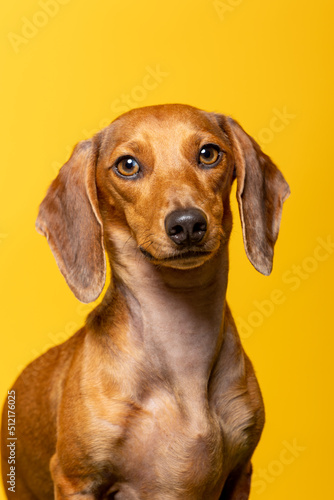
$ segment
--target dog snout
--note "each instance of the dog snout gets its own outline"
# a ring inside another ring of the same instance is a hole
[[[203,211],[192,207],[191,209],[175,210],[168,215],[165,220],[165,229],[168,236],[173,242],[180,246],[191,246],[200,242],[203,238],[207,230],[207,218]]]

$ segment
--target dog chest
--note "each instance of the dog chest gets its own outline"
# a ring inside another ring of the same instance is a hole
[[[222,477],[223,465],[223,446],[221,429],[218,419],[209,413],[204,407],[188,408],[186,404],[178,404],[173,397],[161,396],[151,397],[139,408],[130,413],[125,411],[123,415],[118,414],[117,420],[110,415],[110,419],[96,420],[94,424],[95,436],[86,455],[91,456],[98,476],[105,468],[115,471],[116,483],[120,485],[120,489],[131,486],[143,498],[169,498],[170,493],[175,494],[170,498],[202,498],[208,487],[213,488]]]

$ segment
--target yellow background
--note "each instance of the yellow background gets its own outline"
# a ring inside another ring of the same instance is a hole
[[[46,14],[44,0],[21,0],[1,4],[1,152],[0,211],[1,341],[0,393],[3,400],[9,386],[28,362],[75,331],[82,323],[89,307],[80,305],[65,284],[45,240],[35,232],[34,223],[38,207],[50,182],[76,142],[89,136],[129,107],[126,100],[133,106],[173,102],[188,103],[207,110],[231,114],[257,139],[283,172],[291,187],[292,195],[285,205],[272,276],[264,277],[255,271],[245,256],[235,200],[233,206],[235,223],[231,244],[231,265],[228,299],[242,331],[243,343],[255,366],[265,400],[267,421],[262,439],[254,457],[254,480],[251,499],[301,499],[332,498],[333,452],[333,289],[334,252],[332,248],[319,250],[319,242],[334,238],[332,139],[333,101],[332,45],[333,19],[333,1],[249,0],[167,0],[119,0],[87,2],[61,0]],[[280,290],[281,304],[273,304],[272,290]],[[153,70],[161,76],[147,77]]]

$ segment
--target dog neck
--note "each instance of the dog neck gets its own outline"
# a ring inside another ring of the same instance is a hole
[[[128,314],[127,337],[133,345],[142,350],[156,369],[162,368],[170,373],[173,380],[185,392],[192,403],[203,395],[203,391],[207,391],[208,381],[222,344],[223,338],[224,311],[228,269],[228,245],[224,245],[216,255],[199,267],[189,270],[181,270],[155,266],[140,255],[131,259],[128,253],[123,263],[116,266],[112,283],[101,305],[104,316],[108,308],[114,315],[119,313],[109,306],[112,300],[126,303]],[[112,261],[115,265],[115,256]]]

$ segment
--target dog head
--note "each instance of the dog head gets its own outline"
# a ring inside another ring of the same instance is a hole
[[[229,197],[232,181],[237,178],[237,196],[247,256],[257,270],[266,275],[271,273],[274,247],[278,234],[283,203],[290,193],[289,188],[281,173],[250,136],[232,119],[223,115],[208,113],[186,105],[163,105],[136,109],[121,116],[90,140],[79,143],[53,183],[41,205],[36,224],[38,231],[46,236],[60,269],[73,292],[82,302],[89,302],[97,298],[103,288],[106,273],[105,247],[112,262],[122,261],[123,253],[129,250],[156,265],[188,270],[200,266],[214,255],[228,240],[231,228]]]

